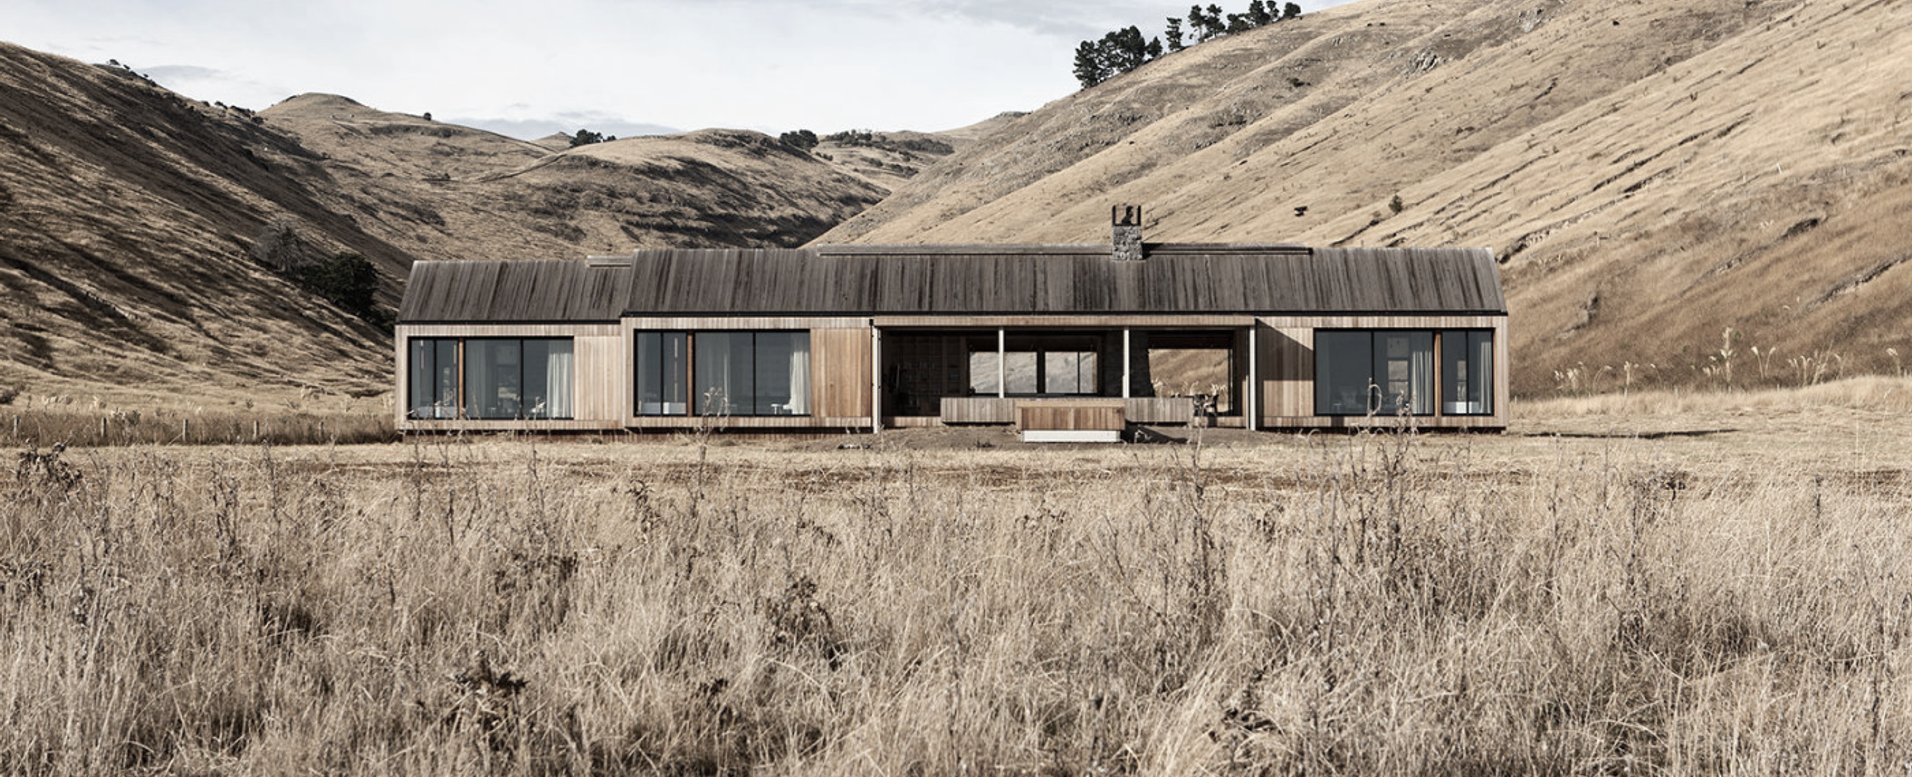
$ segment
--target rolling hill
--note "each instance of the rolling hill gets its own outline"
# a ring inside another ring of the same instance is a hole
[[[899,187],[889,198],[821,237],[818,242],[1020,242],[1103,240],[1109,205],[1146,203],[1150,239],[1166,241],[1288,241],[1327,245],[1491,245],[1503,260],[1517,349],[1516,390],[1524,394],[1648,383],[1718,383],[1732,361],[1735,381],[1791,382],[1848,371],[1898,369],[1887,348],[1912,355],[1912,231],[1902,219],[1912,201],[1912,5],[1882,0],[1830,4],[1760,0],[1662,0],[1643,2],[1433,0],[1352,4],[1192,47],[1017,119]]]
[[[0,43],[0,398],[21,390],[41,402],[137,407],[155,401],[244,405],[262,397],[374,396],[389,386],[389,335],[302,288],[289,274],[253,257],[272,234],[292,234],[306,260],[345,251],[365,256],[381,276],[380,300],[393,305],[404,271],[415,259],[552,257],[628,251],[641,246],[799,245],[888,193],[867,177],[754,132],[715,130],[622,140],[571,149],[369,108],[340,96],[303,94],[259,113],[185,99],[120,66],[93,65]]]

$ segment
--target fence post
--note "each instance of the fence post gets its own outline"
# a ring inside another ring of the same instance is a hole
[[[260,434],[260,422],[255,418],[252,423],[252,435],[254,443],[258,441]]]
[[[187,418],[182,417],[180,424],[180,444],[187,444],[188,438],[189,423]]]
[[[107,439],[108,423],[107,417],[102,416],[100,420],[99,442],[103,445],[106,444]]]

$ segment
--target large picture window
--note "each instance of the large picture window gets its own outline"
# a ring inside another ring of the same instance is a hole
[[[409,418],[424,420],[461,418],[484,420],[569,420],[573,414],[574,377],[573,342],[570,338],[411,338],[409,348]]]
[[[1435,357],[1437,350],[1435,332],[1427,330],[1322,330],[1315,333],[1316,375],[1316,412],[1320,415],[1434,415],[1438,395],[1441,413],[1452,415],[1487,415],[1492,413],[1492,332],[1488,330],[1443,330],[1440,334],[1440,379],[1437,387]]]
[[[1005,352],[972,350],[969,355],[969,385],[972,395],[992,395],[998,393],[999,383],[1001,391],[1005,396],[1093,395],[1099,392],[1099,356],[1097,352],[1074,344],[1078,337],[1054,350],[1035,340],[1012,341]]]
[[[1318,415],[1431,415],[1434,411],[1434,337],[1431,331],[1398,330],[1317,331],[1316,335],[1316,407]]]
[[[702,332],[636,332],[638,401],[636,410],[639,415],[719,415],[744,416],[809,415],[810,377],[809,333],[805,332],[706,331]]]

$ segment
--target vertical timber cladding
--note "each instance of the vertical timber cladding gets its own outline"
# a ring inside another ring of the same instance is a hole
[[[1314,405],[1314,334],[1317,329],[1493,329],[1494,337],[1493,415],[1485,416],[1422,416],[1416,422],[1424,427],[1481,428],[1504,428],[1507,422],[1510,387],[1508,316],[1502,315],[1444,316],[1415,315],[1411,316],[1266,316],[1258,318],[1259,355],[1263,405],[1260,412],[1264,426],[1275,428],[1347,426],[1356,419],[1316,416]]]
[[[820,328],[811,330],[812,376],[812,405],[817,416],[836,418],[868,418],[871,414],[872,393],[869,388],[872,382],[872,330],[868,327],[858,328]]]

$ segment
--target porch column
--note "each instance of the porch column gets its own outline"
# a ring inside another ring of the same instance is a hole
[[[872,434],[882,430],[881,419],[882,376],[881,371],[881,338],[880,331],[874,325],[872,320],[872,361],[871,397],[872,403],[870,419]]]
[[[1132,374],[1131,369],[1131,330],[1126,327],[1122,330],[1122,348],[1123,352],[1122,365],[1122,398],[1127,399],[1131,397]]]
[[[1259,405],[1260,383],[1258,379],[1258,357],[1257,334],[1259,327],[1258,320],[1250,326],[1248,334],[1248,360],[1246,401],[1244,405],[1246,411],[1245,428],[1250,431],[1259,430]]]
[[[1006,329],[998,328],[998,399],[1006,398]]]

